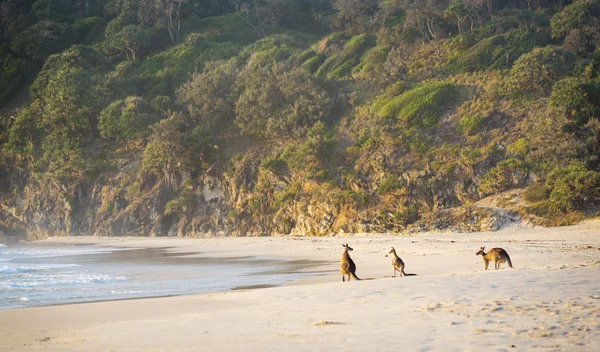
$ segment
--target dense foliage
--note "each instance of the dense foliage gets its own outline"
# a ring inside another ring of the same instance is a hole
[[[316,216],[315,203],[325,203],[339,214],[390,229],[394,222],[406,226],[429,212],[470,203],[488,195],[526,187],[529,213],[548,218],[562,214],[597,215],[600,179],[600,0],[551,1],[395,0],[0,0],[0,201],[10,205],[25,197],[30,207],[59,207],[42,200],[64,194],[70,212],[92,182],[102,182],[114,189],[100,208],[115,215],[156,190],[171,205],[160,213],[181,227],[209,228],[235,222],[268,232],[270,226],[283,226],[277,231],[289,231],[299,216]],[[226,188],[236,196],[217,198],[227,204],[217,214],[229,214],[220,223],[209,223],[211,208],[201,215],[194,205],[209,194],[206,184],[219,175],[237,180]],[[51,185],[52,194],[34,191],[40,185]],[[167,193],[156,185],[164,183],[173,189]]]

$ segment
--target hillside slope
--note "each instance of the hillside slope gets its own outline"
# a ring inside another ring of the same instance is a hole
[[[518,1],[484,7],[465,1],[347,1],[355,7],[325,0],[324,5],[289,0],[284,7],[275,7],[275,2],[250,2],[248,8],[193,1],[182,7],[180,28],[164,20],[159,13],[147,13],[142,1],[101,1],[92,17],[75,7],[55,7],[56,0],[42,0],[18,7],[10,0],[1,2],[5,22],[25,13],[28,22],[6,27],[0,52],[4,63],[0,75],[9,88],[0,95],[0,231],[10,238],[37,238],[53,235],[153,236],[258,235],[323,235],[354,232],[410,232],[433,229],[472,231],[496,230],[508,222],[549,226],[576,222],[598,214],[600,202],[600,72],[599,29],[595,20],[600,12],[600,1],[538,2],[539,9]],[[36,33],[53,33],[51,46],[35,46]],[[493,195],[493,204],[479,201]]]

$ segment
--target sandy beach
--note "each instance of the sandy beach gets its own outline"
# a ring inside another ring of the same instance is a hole
[[[250,256],[326,261],[319,269],[323,275],[296,281],[281,287],[171,297],[77,304],[0,311],[0,350],[30,351],[34,350],[121,351],[227,351],[237,349],[248,351],[388,351],[400,349],[410,351],[487,349],[493,351],[525,350],[600,351],[600,221],[591,221],[581,225],[546,229],[510,229],[487,233],[431,233],[412,236],[373,236],[226,238],[189,239],[185,238],[50,238],[45,243],[93,243],[104,246],[162,248],[191,255],[219,258]],[[484,271],[483,259],[474,253],[481,247],[503,247],[510,255],[514,268],[503,265],[501,269]],[[357,276],[374,280],[342,282],[338,267],[343,242],[355,248],[351,255],[358,267]],[[391,259],[385,256],[392,245],[405,263],[407,272],[417,276],[392,278]]]

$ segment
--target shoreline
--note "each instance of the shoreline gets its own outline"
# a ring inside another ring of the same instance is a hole
[[[6,350],[28,350],[40,348],[48,350],[140,350],[161,351],[226,350],[237,345],[251,351],[357,350],[374,349],[391,350],[390,340],[410,350],[469,349],[481,348],[508,349],[513,345],[520,349],[556,346],[554,350],[591,351],[600,349],[600,222],[559,228],[511,230],[488,233],[430,233],[411,236],[271,237],[189,239],[183,238],[54,238],[43,241],[50,243],[66,242],[73,244],[88,240],[107,246],[170,247],[171,253],[184,253],[191,257],[205,255],[217,258],[248,255],[299,260],[325,260],[322,276],[303,279],[281,286],[258,289],[246,289],[164,297],[61,305],[0,311],[0,320],[11,322],[0,334]],[[501,247],[507,250],[516,268],[483,271],[483,260],[474,253],[481,245],[487,248]],[[357,276],[375,280],[341,282],[338,265],[344,242],[355,249],[350,253],[357,265]],[[392,271],[390,259],[384,256],[392,245],[406,264],[406,271],[418,276],[390,278]]]
[[[28,282],[32,280],[22,273],[16,278],[7,275],[9,292],[0,294],[0,310],[19,309],[60,305],[176,296],[282,286],[289,282],[308,276],[321,276],[324,262],[305,260],[284,260],[274,257],[248,256],[230,256],[212,257],[207,253],[173,251],[174,247],[126,245],[106,245],[88,238],[79,238],[75,242],[61,239],[11,246],[12,250],[36,253],[41,250],[42,256],[29,258],[12,257],[11,251],[6,253],[16,264],[21,263],[36,265],[65,265],[75,271],[69,274],[74,278],[72,282],[77,283],[80,277],[87,277],[88,273],[109,278],[122,278],[121,282],[101,283],[89,288],[81,285],[55,287],[52,282],[60,272],[47,277],[42,269],[38,269],[39,280],[46,282],[45,286],[37,290],[28,289]],[[15,303],[15,297],[19,297],[28,303]],[[1,281],[6,276],[0,276]],[[14,285],[15,291],[10,290]],[[55,289],[57,294],[52,293]]]

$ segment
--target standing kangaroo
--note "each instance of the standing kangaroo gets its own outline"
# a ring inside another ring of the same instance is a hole
[[[407,275],[404,271],[405,264],[404,263],[401,258],[400,259],[397,255],[394,247],[391,247],[391,249],[388,253],[392,255],[392,264],[394,272],[392,277],[396,277],[396,271],[400,272],[401,276],[407,276]]]
[[[348,282],[352,277],[357,280],[362,280],[355,275],[356,269],[356,265],[350,257],[348,251],[354,250],[346,244],[343,243],[344,251],[341,257],[340,268],[342,275],[342,279],[345,283],[345,276],[348,275]]]
[[[485,270],[487,270],[490,261],[493,260],[495,264],[495,269],[499,269],[501,263],[508,263],[509,267],[513,267],[511,260],[508,254],[504,249],[500,248],[493,248],[487,253],[483,252],[485,247],[481,247],[479,251],[475,255],[481,255],[483,259],[485,266]]]

